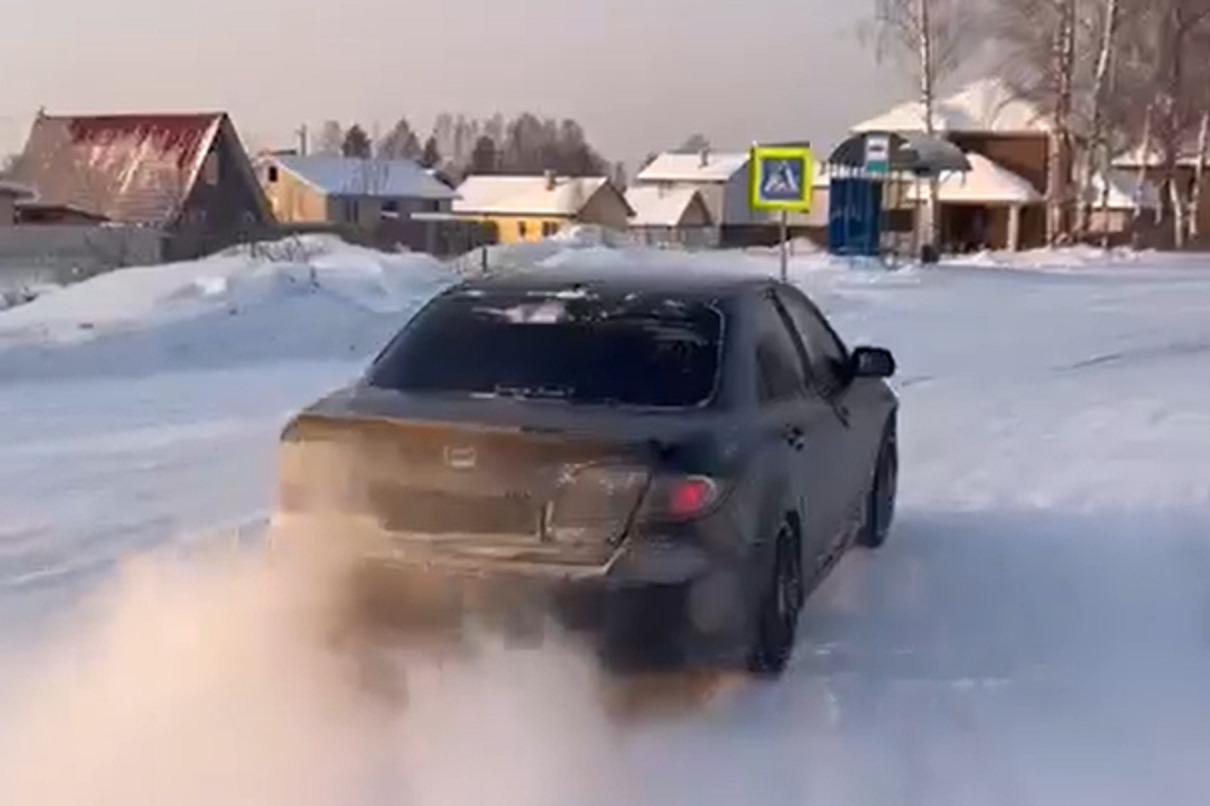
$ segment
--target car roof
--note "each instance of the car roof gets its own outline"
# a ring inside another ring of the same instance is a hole
[[[552,294],[572,292],[586,292],[609,296],[624,296],[628,294],[663,295],[681,299],[716,300],[735,298],[761,289],[773,287],[777,284],[773,278],[741,273],[686,271],[632,267],[625,269],[549,269],[515,272],[471,280],[456,287],[453,292],[477,291],[513,293]]]

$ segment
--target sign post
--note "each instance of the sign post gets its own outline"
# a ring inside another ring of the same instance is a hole
[[[755,145],[752,150],[750,164],[751,183],[750,206],[753,211],[776,212],[780,213],[780,261],[782,282],[788,281],[789,217],[790,212],[809,213],[811,208],[814,174],[814,158],[809,146],[763,146]]]
[[[789,243],[788,224],[788,212],[784,210],[780,214],[780,242],[781,246],[780,253],[780,274],[782,282],[788,282],[788,247]]]

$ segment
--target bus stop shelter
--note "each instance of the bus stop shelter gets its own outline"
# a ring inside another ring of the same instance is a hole
[[[895,239],[886,236],[904,230],[892,217],[909,197],[907,188],[913,188],[911,216],[912,254],[919,253],[919,232],[914,213],[921,197],[919,187],[922,183],[938,181],[943,174],[966,173],[972,169],[969,159],[957,146],[946,140],[921,134],[864,132],[849,138],[836,148],[829,159],[830,184],[829,237],[830,252],[838,255],[879,257],[898,252]]]

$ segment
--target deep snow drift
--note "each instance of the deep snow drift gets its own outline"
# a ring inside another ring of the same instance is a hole
[[[337,630],[323,570],[271,566],[260,559],[258,523],[270,504],[274,439],[291,410],[355,375],[383,341],[432,293],[457,278],[430,260],[309,242],[304,250],[255,258],[243,255],[111,275],[0,314],[0,709],[0,778],[14,803],[207,803],[670,803],[1003,804],[1199,802],[1210,783],[1204,757],[1210,734],[1210,490],[1210,259],[1080,253],[978,257],[978,267],[882,272],[810,255],[794,261],[793,276],[831,313],[849,342],[894,347],[902,366],[904,479],[900,522],[886,551],[852,554],[807,609],[798,658],[784,682],[763,686],[736,679],[678,675],[624,686],[599,678],[592,664],[563,646],[530,652],[485,645],[470,658],[366,644]],[[570,243],[545,245],[523,257],[550,265],[675,265],[686,271],[776,271],[772,254],[634,252]]]

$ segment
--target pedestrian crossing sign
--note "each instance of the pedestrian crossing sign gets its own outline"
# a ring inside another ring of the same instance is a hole
[[[754,211],[810,212],[814,175],[814,160],[810,147],[779,147],[754,146],[751,155],[751,206]]]

